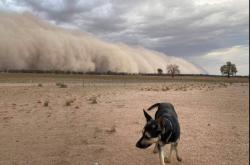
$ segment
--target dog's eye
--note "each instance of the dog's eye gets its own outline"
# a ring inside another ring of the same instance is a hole
[[[151,135],[147,132],[145,132],[144,136],[148,139],[152,138],[151,137]]]

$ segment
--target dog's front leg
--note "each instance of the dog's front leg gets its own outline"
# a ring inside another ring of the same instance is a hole
[[[165,165],[164,158],[164,151],[163,146],[162,146],[159,144],[158,143],[158,148],[160,161],[161,165]]]
[[[171,143],[170,149],[168,157],[166,153],[165,161],[166,163],[170,163],[171,161],[172,150],[174,149],[173,145]]]

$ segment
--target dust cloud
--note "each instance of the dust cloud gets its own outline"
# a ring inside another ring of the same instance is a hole
[[[0,12],[0,70],[13,69],[17,70],[21,69],[30,70],[66,70],[88,72],[94,71],[99,72],[105,72],[109,71],[116,72],[139,73],[156,73],[157,68],[161,68],[165,73],[167,64],[178,64],[182,73],[199,74],[204,72],[204,70],[185,60],[184,59],[175,57],[140,47],[133,47],[120,43],[109,43],[91,35],[83,32],[77,31],[67,30],[45,22],[27,13],[23,13],[21,14]]]

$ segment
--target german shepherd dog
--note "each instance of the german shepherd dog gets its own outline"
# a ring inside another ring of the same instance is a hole
[[[158,109],[155,115],[155,119],[154,119],[144,110],[143,110],[145,118],[146,118],[146,124],[142,132],[142,136],[136,144],[136,147],[143,149],[147,148],[153,144],[155,144],[154,153],[159,153],[159,154],[161,165],[165,165],[165,162],[170,163],[171,159],[172,150],[174,150],[178,161],[182,161],[182,158],[179,156],[177,147],[180,137],[180,128],[177,115],[175,111],[174,106],[170,103],[156,103],[148,108],[148,110],[151,110],[155,108],[159,108]],[[168,156],[164,157],[164,152],[163,147],[167,144],[171,144],[171,147],[170,152]]]

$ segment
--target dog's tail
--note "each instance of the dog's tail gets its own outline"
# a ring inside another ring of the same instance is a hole
[[[147,109],[149,111],[155,108],[160,106],[160,103],[157,103],[151,106]]]

